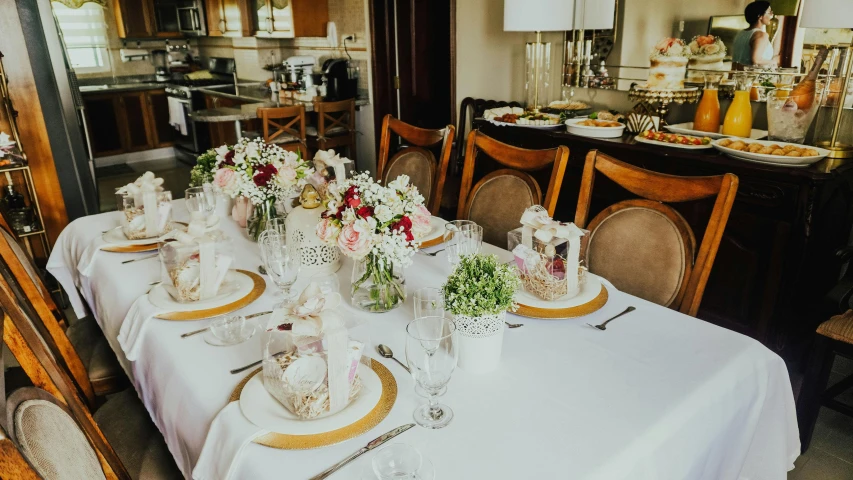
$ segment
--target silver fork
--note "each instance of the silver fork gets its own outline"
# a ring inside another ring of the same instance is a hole
[[[121,262],[122,264],[126,264],[138,261],[150,259],[155,258],[159,256],[159,252],[158,254],[149,255],[144,257],[142,257],[126,260]]]
[[[518,328],[524,326],[524,324],[519,324],[507,322],[505,320],[505,324],[511,329]]]
[[[598,325],[592,325],[588,323],[586,324],[592,327],[603,331],[606,330],[606,325],[613,320],[621,316],[636,310],[635,306],[629,306],[622,312],[608,319],[602,323]]]
[[[434,257],[439,253],[445,250],[445,249],[438,250],[433,252],[426,252],[422,250],[418,249],[420,250],[417,250],[417,253],[428,256]]]

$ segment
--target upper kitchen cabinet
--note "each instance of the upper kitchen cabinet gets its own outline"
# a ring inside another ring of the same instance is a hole
[[[208,36],[228,36],[247,37],[252,36],[253,32],[249,10],[248,0],[206,0],[205,3],[207,18]]]
[[[114,0],[114,9],[117,25],[117,30],[119,38],[172,38],[203,35],[206,31],[203,11],[199,0]]]
[[[149,0],[114,0],[113,4],[113,8],[116,20],[117,30],[119,38],[143,38],[154,37],[156,29],[154,23],[153,1]]]
[[[293,38],[298,37],[326,37],[326,26],[329,20],[328,5],[328,0],[250,0],[254,24],[256,28],[255,36],[262,37]]]

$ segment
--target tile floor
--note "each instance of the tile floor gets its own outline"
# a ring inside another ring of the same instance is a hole
[[[146,171],[152,171],[159,177],[164,178],[164,189],[172,192],[173,199],[184,198],[184,192],[189,186],[190,173],[191,167],[173,158],[159,159],[135,162],[126,164],[110,166],[96,169],[100,207],[101,212],[112,211],[116,209],[115,189],[132,182]]]
[[[819,415],[809,450],[797,459],[794,470],[788,473],[788,480],[853,480],[853,418],[847,416],[827,408],[822,408]],[[841,380],[847,375],[853,372],[853,361],[838,357],[835,362],[832,375],[830,379],[831,384]],[[853,390],[844,393],[837,398],[841,401],[853,405]]]

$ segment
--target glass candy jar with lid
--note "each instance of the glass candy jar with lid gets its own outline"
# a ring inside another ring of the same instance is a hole
[[[232,253],[233,247],[229,238],[217,230],[207,231],[205,223],[195,220],[190,223],[188,232],[174,232],[158,244],[161,263],[161,283],[173,299],[180,303],[199,302],[230,293],[238,287],[229,281],[228,273],[233,261]],[[212,224],[218,218],[214,216],[210,216]]]

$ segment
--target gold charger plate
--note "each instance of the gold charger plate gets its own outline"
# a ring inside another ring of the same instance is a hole
[[[245,296],[231,303],[218,307],[206,309],[190,311],[181,311],[157,315],[156,318],[167,320],[176,320],[176,321],[205,319],[226,314],[242,308],[250,304],[262,295],[266,287],[266,283],[261,276],[253,272],[238,269],[237,272],[244,274],[252,279],[253,283],[252,290]]]
[[[442,235],[438,237],[431,240],[425,241],[420,244],[419,248],[428,248],[442,244],[444,240]]]
[[[152,244],[133,245],[119,246],[115,246],[103,247],[102,250],[107,252],[124,253],[134,253],[155,251],[159,248],[157,243]]]
[[[595,298],[583,304],[569,307],[554,309],[548,309],[520,304],[518,310],[514,314],[526,317],[542,319],[563,319],[583,316],[594,312],[602,308],[607,302],[609,295],[606,287],[602,283],[600,292]]]
[[[390,412],[396,400],[397,394],[397,383],[390,371],[381,363],[371,359],[370,367],[380,379],[382,386],[382,394],[376,406],[365,416],[353,423],[339,429],[319,434],[305,435],[289,435],[277,433],[271,433],[255,438],[254,443],[274,448],[289,450],[295,450],[312,449],[337,444],[365,433],[380,423]],[[261,372],[262,368],[258,368],[247,376],[237,385],[229,398],[229,402],[239,401],[242,390],[253,376]]]

